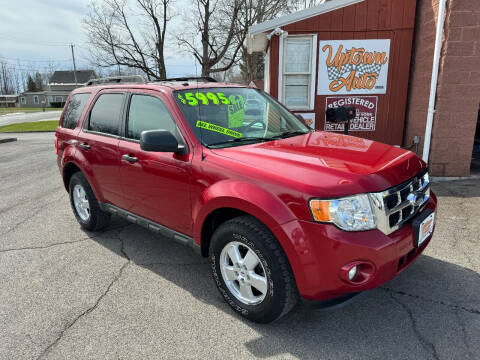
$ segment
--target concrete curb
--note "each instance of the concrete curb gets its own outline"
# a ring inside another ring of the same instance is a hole
[[[0,138],[0,143],[5,143],[17,141],[17,138]]]

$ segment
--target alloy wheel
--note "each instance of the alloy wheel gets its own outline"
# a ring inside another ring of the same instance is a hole
[[[222,250],[220,256],[220,268],[222,277],[227,287],[234,296],[241,302],[248,305],[255,305],[260,303],[264,300],[268,290],[268,282],[265,270],[263,265],[255,251],[243,243],[237,242],[229,242]]]

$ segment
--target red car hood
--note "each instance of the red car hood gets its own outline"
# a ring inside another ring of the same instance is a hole
[[[285,139],[229,148],[216,149],[212,152],[216,154],[277,175],[304,186],[306,191],[313,192],[317,196],[335,197],[367,192],[381,191],[404,182],[415,175],[425,167],[425,163],[412,152],[381,143],[360,138],[318,131],[308,134]]]

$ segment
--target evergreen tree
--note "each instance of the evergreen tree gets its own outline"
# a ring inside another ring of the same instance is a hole
[[[34,79],[37,91],[42,91],[44,86],[43,81],[42,75],[38,72],[35,73],[35,77]]]
[[[34,92],[38,91],[37,86],[31,75],[28,75],[27,86],[27,91],[30,92]]]

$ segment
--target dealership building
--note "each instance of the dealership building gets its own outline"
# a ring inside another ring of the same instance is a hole
[[[342,106],[355,106],[357,115],[350,123],[349,134],[367,139],[380,141],[410,149],[428,161],[431,174],[435,176],[468,176],[471,172],[480,171],[480,110],[480,0],[331,0],[310,8],[252,26],[249,30],[247,46],[249,52],[264,52],[265,59],[264,89],[293,111],[300,114],[317,130],[342,131],[344,124],[326,121],[325,115],[326,109]]]

